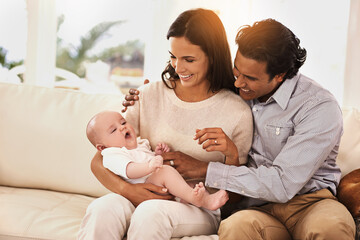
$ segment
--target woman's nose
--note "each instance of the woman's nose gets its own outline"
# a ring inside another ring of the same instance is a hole
[[[174,69],[175,68],[176,73],[182,73],[184,68],[182,63],[180,61],[176,61],[175,65]]]

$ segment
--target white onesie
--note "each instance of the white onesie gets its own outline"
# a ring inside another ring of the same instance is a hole
[[[137,141],[137,148],[129,150],[124,147],[121,148],[117,147],[111,147],[104,149],[101,153],[103,156],[103,163],[104,167],[109,169],[109,170],[122,177],[128,182],[135,184],[136,183],[144,183],[150,174],[146,176],[140,178],[134,179],[129,179],[126,172],[127,165],[131,162],[142,163],[150,161],[155,155],[155,154],[151,149],[148,139],[140,139],[138,136]]]

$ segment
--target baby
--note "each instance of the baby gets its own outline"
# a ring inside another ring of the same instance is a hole
[[[228,194],[224,189],[211,194],[206,190],[203,183],[196,184],[194,188],[190,187],[174,167],[163,165],[162,153],[170,151],[169,147],[163,143],[158,144],[154,152],[151,151],[149,140],[137,138],[133,127],[124,119],[120,113],[112,111],[104,111],[97,114],[89,121],[86,131],[89,141],[100,151],[103,156],[103,165],[111,171],[122,177],[127,181],[133,183],[150,183],[164,187],[173,195],[180,198],[181,200],[192,204],[198,207],[202,207],[211,210],[216,210],[225,204],[228,199]]]

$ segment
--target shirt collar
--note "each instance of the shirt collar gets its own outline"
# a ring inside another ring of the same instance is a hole
[[[271,102],[273,100],[283,109],[281,110],[285,110],[288,105],[290,99],[292,94],[293,94],[294,90],[300,76],[299,72],[297,75],[296,75],[291,79],[286,79],[276,91],[267,101],[267,103]]]

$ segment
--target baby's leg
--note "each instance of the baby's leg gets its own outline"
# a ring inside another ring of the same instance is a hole
[[[215,210],[224,205],[228,199],[228,195],[225,190],[220,190],[213,194],[209,194],[204,187],[203,183],[196,185],[195,188],[191,188],[177,171],[172,167],[164,165],[160,169],[153,173],[147,180],[147,182],[153,183],[153,184],[166,187],[171,194],[184,200],[196,206],[206,208],[210,210]]]

